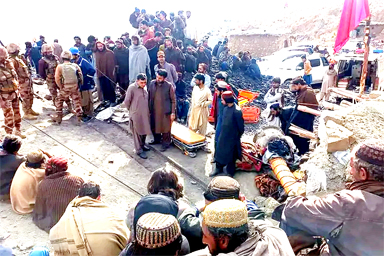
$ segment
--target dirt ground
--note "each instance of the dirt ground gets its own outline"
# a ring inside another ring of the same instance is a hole
[[[49,115],[54,113],[53,105],[49,102],[35,99],[34,106],[35,111],[42,113],[37,120],[22,122],[22,130],[27,136],[23,143],[20,153],[25,154],[31,150],[40,148],[54,155],[66,156],[70,163],[69,171],[80,176],[85,180],[91,180],[100,184],[102,191],[102,200],[115,209],[124,219],[130,206],[140,199],[140,195],[121,183],[123,182],[141,194],[146,195],[146,185],[151,173],[158,168],[166,166],[173,168],[167,161],[153,152],[149,152],[147,161],[140,159],[133,152],[133,141],[127,133],[112,124],[95,120],[89,123],[76,126],[72,114],[67,115],[60,126],[49,122]],[[42,245],[49,246],[48,234],[38,228],[33,224],[31,215],[19,215],[13,212],[9,201],[0,201],[0,237],[6,237],[0,241],[3,246],[12,247],[14,255],[27,255],[32,247],[36,245]],[[186,198],[195,203],[203,199],[202,195],[203,189],[196,182],[181,174],[184,179],[184,183]],[[40,96],[44,96],[47,91],[45,85],[35,85],[35,90]],[[3,114],[0,112],[0,123],[3,124]],[[117,181],[108,174],[118,177],[121,182]],[[3,128],[1,136],[4,136]],[[29,124],[33,124],[37,129]]]

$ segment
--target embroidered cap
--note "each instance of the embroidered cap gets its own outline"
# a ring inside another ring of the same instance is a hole
[[[141,216],[137,223],[136,230],[136,239],[139,244],[145,248],[150,249],[160,248],[170,244],[180,237],[181,233],[179,224],[177,220],[174,216],[157,213],[148,213]]]
[[[210,227],[217,228],[234,228],[242,226],[248,223],[248,215],[246,205],[242,202],[238,200],[232,199],[222,199],[224,200],[219,200],[212,203],[208,205],[205,209],[203,213],[203,220],[204,224]]]
[[[362,160],[371,164],[377,165],[380,166],[384,165],[384,141],[371,139],[362,143],[356,152],[355,155]]]
[[[222,199],[239,199],[240,191],[240,184],[234,179],[230,177],[226,176],[220,176],[213,178],[210,182],[207,189],[204,193],[204,196],[206,200],[210,201],[214,201]]]

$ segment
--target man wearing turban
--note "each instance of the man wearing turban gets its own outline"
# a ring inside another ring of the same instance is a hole
[[[56,157],[54,156],[46,162],[45,177],[39,185],[37,193],[35,205],[32,216],[33,216],[33,221],[39,228],[48,232],[59,220],[63,214],[70,201],[76,197],[81,186],[84,182],[82,178],[71,174],[67,172],[68,166],[68,159],[61,157]]]

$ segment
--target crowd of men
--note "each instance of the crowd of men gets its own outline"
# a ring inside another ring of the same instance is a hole
[[[0,196],[9,198],[14,211],[19,214],[32,214],[34,223],[41,229],[48,232],[52,248],[35,247],[31,255],[49,255],[49,250],[56,255],[288,255],[294,255],[308,247],[333,255],[383,255],[384,161],[384,141],[367,141],[356,147],[351,159],[351,172],[354,182],[347,184],[347,189],[323,198],[292,197],[275,210],[274,218],[280,222],[280,228],[272,225],[265,217],[265,213],[253,202],[245,198],[240,192],[240,184],[233,178],[236,160],[242,157],[241,137],[244,132],[243,114],[237,103],[238,92],[235,86],[228,83],[228,73],[240,70],[255,79],[260,79],[261,74],[255,59],[247,51],[230,56],[227,37],[211,50],[206,39],[198,43],[190,12],[179,11],[177,16],[170,12],[169,20],[164,10],[152,15],[136,8],[128,20],[139,31],[131,37],[126,32],[115,42],[107,35],[102,42],[90,35],[86,47],[79,36],[74,37],[74,46],[64,51],[56,39],[53,45],[46,44],[44,36],[36,44],[26,43],[26,53],[21,55],[19,46],[12,43],[0,48],[0,101],[5,117],[4,125],[6,133],[0,149]],[[161,144],[161,151],[167,150],[171,143],[171,126],[174,121],[187,124],[190,130],[206,136],[209,116],[214,120],[215,134],[214,171],[209,175],[213,178],[204,193],[205,203],[191,206],[184,203],[184,187],[178,174],[173,171],[162,169],[155,171],[148,182],[148,193],[129,211],[126,222],[102,200],[99,185],[93,182],[85,182],[82,178],[68,172],[68,159],[40,150],[31,151],[25,157],[18,153],[25,135],[21,133],[20,97],[25,119],[36,119],[38,115],[33,109],[33,93],[32,73],[35,69],[37,76],[46,81],[50,93],[47,97],[57,109],[51,120],[59,124],[63,121],[64,101],[68,110],[76,115],[78,123],[91,121],[94,111],[92,91],[98,90],[98,100],[106,107],[122,103],[129,110],[130,126],[133,135],[135,151],[138,156],[145,159],[150,148],[146,143],[146,136],[153,135],[153,144]],[[265,96],[268,123],[279,127],[294,140],[300,156],[309,151],[309,140],[289,133],[289,128],[292,124],[313,132],[314,115],[291,108],[284,108],[284,91],[279,78],[275,77],[271,82],[271,88]],[[296,94],[296,104],[318,109],[318,102],[311,86],[311,66],[303,55],[304,75],[291,80],[290,91]],[[208,73],[217,58],[221,71],[212,78]],[[331,66],[326,87],[333,84],[334,73]],[[190,84],[183,80],[186,73],[194,74]],[[186,93],[192,85],[191,100]],[[323,97],[328,97],[325,89]],[[0,247],[5,252],[10,250]]]

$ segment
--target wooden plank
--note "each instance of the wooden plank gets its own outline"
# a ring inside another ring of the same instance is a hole
[[[290,132],[299,136],[300,137],[310,139],[316,139],[318,138],[314,133],[304,129],[292,124],[289,128]]]
[[[320,116],[321,114],[321,112],[317,110],[301,105],[298,105],[297,110],[298,110],[302,112],[308,113],[316,116]]]

